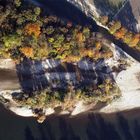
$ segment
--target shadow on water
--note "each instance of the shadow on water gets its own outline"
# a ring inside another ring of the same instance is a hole
[[[140,140],[140,132],[139,134],[140,126],[140,109],[135,110],[137,111],[132,110],[124,112],[111,114],[96,114],[91,113],[84,116],[69,118],[69,116],[51,116],[47,117],[47,119],[43,124],[39,124],[34,120],[36,119],[29,118],[25,118],[17,116],[6,110],[2,107],[0,105],[0,125],[1,123],[0,132],[0,140],[8,140],[12,139],[13,140],[60,140],[60,138],[66,138],[65,140],[98,140]],[[127,130],[128,132],[130,134],[127,134]],[[121,122],[124,121],[124,123]]]
[[[55,136],[53,132],[52,125],[51,127],[51,122],[48,121],[47,123],[46,121],[42,124],[38,124],[38,129],[40,133],[41,136],[40,136],[39,140],[55,140]]]
[[[139,129],[140,131],[140,126],[138,120],[134,120],[133,128],[134,132],[134,135],[136,140],[140,140],[140,133]]]
[[[102,139],[107,140],[121,140],[121,139],[117,131],[116,132],[116,128],[110,123],[105,121],[103,117],[99,114],[89,114],[88,117],[89,121],[87,125],[87,131],[88,139],[91,140],[104,140]]]
[[[127,118],[122,114],[118,112],[115,116],[111,114],[107,114],[105,117],[103,114],[93,113],[89,113],[91,114],[86,115],[86,117],[79,118],[76,118],[76,124],[75,122],[75,118],[69,118],[65,116],[53,117],[49,119],[42,124],[38,124],[36,127],[38,132],[40,134],[36,137],[33,130],[27,126],[24,131],[25,131],[25,140],[86,140],[135,140],[139,140],[140,136],[139,131],[140,127],[139,123],[140,123],[139,117],[131,119]]]
[[[37,140],[39,139],[35,139],[30,128],[27,126],[25,129],[25,140]]]
[[[127,120],[122,116],[118,113],[118,122],[121,133],[125,140],[133,140],[134,139],[130,131],[130,130]]]
[[[50,140],[46,137],[49,137],[45,135],[48,134],[48,132],[44,132],[43,127],[40,125],[38,125],[39,133],[40,131],[41,136],[40,140]],[[53,140],[52,137],[51,139]],[[45,134],[45,133],[46,133],[47,134]],[[50,135],[49,134],[49,136],[50,136]]]
[[[70,124],[68,124],[64,118],[59,118],[59,123],[60,133],[61,135],[59,140],[80,140],[80,136],[79,138],[74,132]]]

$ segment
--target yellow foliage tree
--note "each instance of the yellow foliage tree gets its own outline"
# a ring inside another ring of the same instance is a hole
[[[133,34],[131,32],[127,32],[124,37],[123,40],[126,44],[129,44],[132,39]]]
[[[81,33],[78,33],[76,36],[76,40],[77,38],[78,43],[81,43],[85,41],[85,37],[84,37],[83,33],[79,32]]]
[[[110,28],[111,35],[112,34],[114,34],[117,30],[121,28],[121,22],[117,21],[113,23],[113,24]]]
[[[94,53],[93,49],[87,49],[86,52],[86,56],[91,57],[89,58],[93,58],[94,54]]]
[[[138,34],[137,34],[133,36],[132,39],[128,45],[131,47],[135,47],[138,43],[140,40],[140,35]]]
[[[96,42],[95,45],[96,50],[100,50],[101,48],[102,47],[100,42]]]
[[[81,57],[80,59],[80,56],[68,55],[70,56],[65,57],[67,58],[62,59],[63,62],[76,62],[80,61]]]

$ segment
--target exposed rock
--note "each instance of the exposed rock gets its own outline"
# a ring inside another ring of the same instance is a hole
[[[46,116],[44,115],[40,116],[39,115],[37,119],[38,123],[43,123],[46,118]]]

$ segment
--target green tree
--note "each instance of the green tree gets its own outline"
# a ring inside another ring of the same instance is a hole
[[[46,28],[45,31],[46,34],[49,35],[53,34],[55,30],[54,30],[53,26],[50,26]]]
[[[34,10],[35,15],[39,16],[41,12],[41,9],[39,7],[35,7]]]
[[[21,6],[21,0],[14,0],[14,2],[17,7]]]
[[[14,48],[18,46],[21,46],[22,40],[22,38],[16,34],[14,34],[12,35],[4,36],[2,39],[3,42],[5,47],[11,49],[9,48]]]
[[[88,27],[84,27],[83,30],[83,35],[86,36],[84,37],[88,39],[90,36],[90,29]]]

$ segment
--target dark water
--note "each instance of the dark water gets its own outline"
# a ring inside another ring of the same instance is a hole
[[[96,114],[90,113],[77,116],[72,118],[67,116],[52,116],[48,117],[46,121],[42,124],[38,124],[35,120],[34,118],[25,118],[17,116],[10,112],[6,110],[1,106],[0,107],[0,140],[54,140],[140,140],[140,119],[139,121],[140,115],[139,110],[133,110],[115,114]]]

